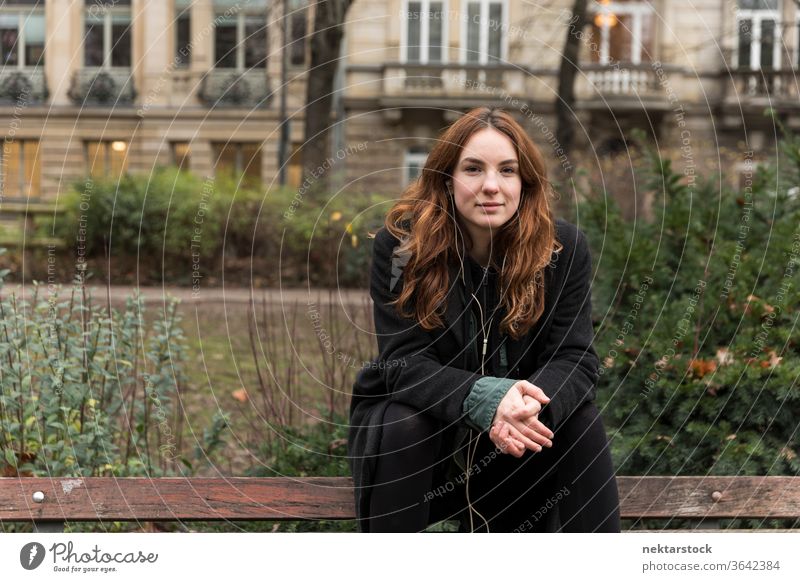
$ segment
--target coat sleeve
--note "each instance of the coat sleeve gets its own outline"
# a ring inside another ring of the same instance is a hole
[[[402,286],[397,284],[401,263],[392,256],[394,248],[399,242],[383,227],[375,237],[370,282],[370,294],[374,304],[374,320],[379,352],[379,362],[384,364],[386,387],[391,400],[404,403],[449,424],[460,423],[468,424],[469,419],[464,410],[464,402],[474,384],[484,376],[440,362],[434,345],[435,335],[423,329],[414,318],[402,318],[389,303],[397,297]]]
[[[527,380],[540,387],[551,399],[542,411],[540,418],[551,430],[559,425],[576,409],[585,402],[595,400],[599,364],[598,357],[592,345],[593,331],[591,316],[591,294],[590,287],[592,267],[591,258],[587,240],[579,230],[575,229],[569,236],[573,241],[563,241],[566,250],[570,245],[574,250],[571,256],[558,257],[566,263],[557,267],[566,269],[566,275],[555,279],[563,281],[561,288],[555,290],[555,304],[551,326],[544,350],[538,357],[538,368]]]

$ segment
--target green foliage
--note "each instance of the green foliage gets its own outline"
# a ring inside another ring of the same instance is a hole
[[[286,426],[273,428],[276,432],[275,438],[267,439],[261,446],[257,454],[262,463],[255,467],[248,473],[252,476],[350,476],[346,455],[347,419],[336,413],[332,424],[319,423],[297,427]],[[327,414],[327,411],[320,411],[320,415]]]
[[[593,291],[597,349],[602,365],[598,390],[619,474],[682,475],[796,475],[800,469],[797,412],[800,400],[796,384],[800,368],[800,329],[796,324],[800,299],[800,202],[795,191],[800,182],[800,141],[790,137],[784,144],[784,155],[778,163],[745,169],[745,183],[737,191],[674,170],[670,161],[650,153],[648,186],[655,194],[655,219],[649,222],[626,223],[613,203],[601,196],[589,196],[580,206],[581,227],[590,239],[596,265]]]
[[[263,185],[228,175],[203,179],[171,167],[164,167],[147,174],[126,175],[119,180],[87,180],[75,184],[65,200],[65,212],[53,229],[56,236],[68,242],[85,239],[85,253],[88,258],[104,258],[109,251],[113,256],[163,258],[155,274],[183,284],[191,281],[193,267],[200,265],[206,277],[211,269],[219,269],[223,261],[250,269],[254,260],[256,269],[275,278],[269,283],[353,286],[366,286],[372,247],[366,233],[377,231],[390,203],[385,197],[370,195],[339,195],[323,202],[310,193],[302,194],[290,188],[266,189]]]
[[[76,285],[65,299],[56,287],[37,287],[30,303],[13,295],[0,297],[0,465],[3,475],[58,476],[158,476],[173,473],[174,460],[180,456],[180,428],[175,407],[178,391],[184,383],[184,341],[176,300],[169,303],[151,325],[145,324],[145,306],[138,294],[128,299],[123,311],[92,305],[84,287]]]
[[[262,445],[258,453],[260,464],[248,472],[249,476],[274,477],[297,477],[316,476],[323,477],[350,476],[346,453],[347,419],[337,414],[332,424],[319,423],[300,427],[273,427],[279,434]],[[275,531],[355,531],[355,522],[350,520],[338,521],[321,520],[305,522],[276,522],[270,527]],[[266,527],[262,523],[261,530]]]

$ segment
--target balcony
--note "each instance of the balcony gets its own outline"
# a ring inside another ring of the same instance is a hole
[[[4,69],[0,71],[0,103],[7,104],[14,104],[18,103],[28,105],[35,103],[41,103],[47,100],[48,94],[43,67],[27,69]]]
[[[453,111],[483,105],[515,107],[530,103],[536,92],[552,94],[542,76],[553,77],[549,71],[537,73],[522,66],[450,63],[446,64],[412,64],[388,62],[371,64],[354,64],[347,67],[347,77],[343,84],[348,88],[345,100],[350,104],[364,103],[382,108],[384,117],[393,122],[398,121],[407,107],[432,107],[436,109],[451,107]]]
[[[728,92],[724,98],[728,103],[756,107],[779,107],[796,109],[800,107],[800,70],[788,69],[764,69],[760,70],[733,70],[723,73],[730,78],[725,84]]]
[[[223,69],[213,69],[202,78],[198,94],[198,98],[207,105],[211,107],[267,107],[271,103],[272,95],[269,79],[265,71],[253,69],[241,72]]]
[[[509,95],[521,96],[525,94],[526,77],[530,74],[522,67],[495,65],[465,64],[429,64],[425,65],[388,63],[382,67],[381,95],[385,97],[408,97],[435,98],[448,97],[487,98],[496,97],[501,99]]]
[[[132,104],[136,96],[133,80],[130,70],[124,70],[88,68],[76,71],[72,79],[72,83],[68,95],[75,104],[80,106],[93,105],[102,105],[115,106]]]
[[[612,107],[616,109],[664,109],[668,107],[668,89],[675,91],[681,90],[677,86],[682,79],[682,70],[678,67],[652,63],[635,64],[627,63],[616,63],[611,65],[588,64],[582,65],[581,72],[576,79],[576,95],[590,107],[593,101],[603,108]],[[667,88],[661,87],[662,82]]]

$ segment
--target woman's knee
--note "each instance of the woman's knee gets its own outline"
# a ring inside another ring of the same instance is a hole
[[[574,441],[588,439],[594,441],[599,441],[606,442],[606,436],[604,427],[598,410],[594,402],[585,402],[576,409],[572,413],[556,430],[554,440],[559,438],[561,434],[561,440],[565,439]]]
[[[586,401],[577,407],[568,418],[568,421],[572,423],[587,426],[593,424],[599,421],[600,417],[599,411],[593,401]]]
[[[438,434],[441,430],[437,420],[423,413],[411,406],[401,403],[392,402],[388,404],[383,417],[381,448],[383,453],[418,447],[438,447]]]

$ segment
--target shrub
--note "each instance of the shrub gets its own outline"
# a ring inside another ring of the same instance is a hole
[[[281,427],[278,438],[265,441],[257,456],[262,462],[250,471],[249,475],[263,477],[350,476],[346,454],[347,418],[337,415],[333,424],[319,423],[298,427]],[[260,530],[269,528],[273,531],[298,532],[305,531],[355,531],[356,527],[353,520],[332,521],[328,520],[275,522],[271,525],[260,524],[255,527]]]
[[[800,149],[797,138],[787,138],[781,160],[752,170],[752,175],[739,190],[721,189],[715,181],[698,179],[695,183],[673,170],[671,163],[650,152],[649,187],[656,195],[656,213],[653,222],[625,223],[615,205],[600,196],[589,196],[579,207],[580,225],[590,239],[596,265],[594,284],[595,345],[601,360],[599,395],[611,440],[618,474],[709,475],[796,475],[800,468],[796,413],[800,400],[796,385],[800,364],[800,332],[796,323],[800,302],[798,266],[800,259],[800,202],[791,190],[800,184]]]
[[[182,284],[190,283],[197,264],[202,267],[202,276],[222,278],[223,258],[227,279],[231,270],[266,279],[270,286],[287,285],[363,286],[367,284],[371,246],[366,233],[378,230],[387,209],[388,199],[377,195],[338,196],[326,204],[310,194],[303,196],[288,188],[265,189],[262,184],[249,182],[229,174],[203,180],[191,174],[169,167],[156,169],[150,174],[125,175],[119,180],[86,180],[73,186],[65,201],[66,211],[56,224],[55,234],[68,242],[85,236],[85,253],[88,258],[103,259],[107,252],[119,262],[121,258],[162,258],[160,262],[146,261],[152,272],[142,272],[139,276]],[[130,268],[129,261],[121,260],[121,269]],[[136,260],[137,270],[144,261]]]
[[[13,295],[0,297],[0,441],[2,473],[7,476],[157,476],[175,472],[174,461],[181,458],[181,418],[175,402],[184,382],[184,341],[176,301],[172,301],[152,324],[145,324],[143,300],[136,295],[128,299],[124,311],[93,305],[84,287],[74,286],[67,299],[60,296],[57,289],[37,287],[30,303]]]

